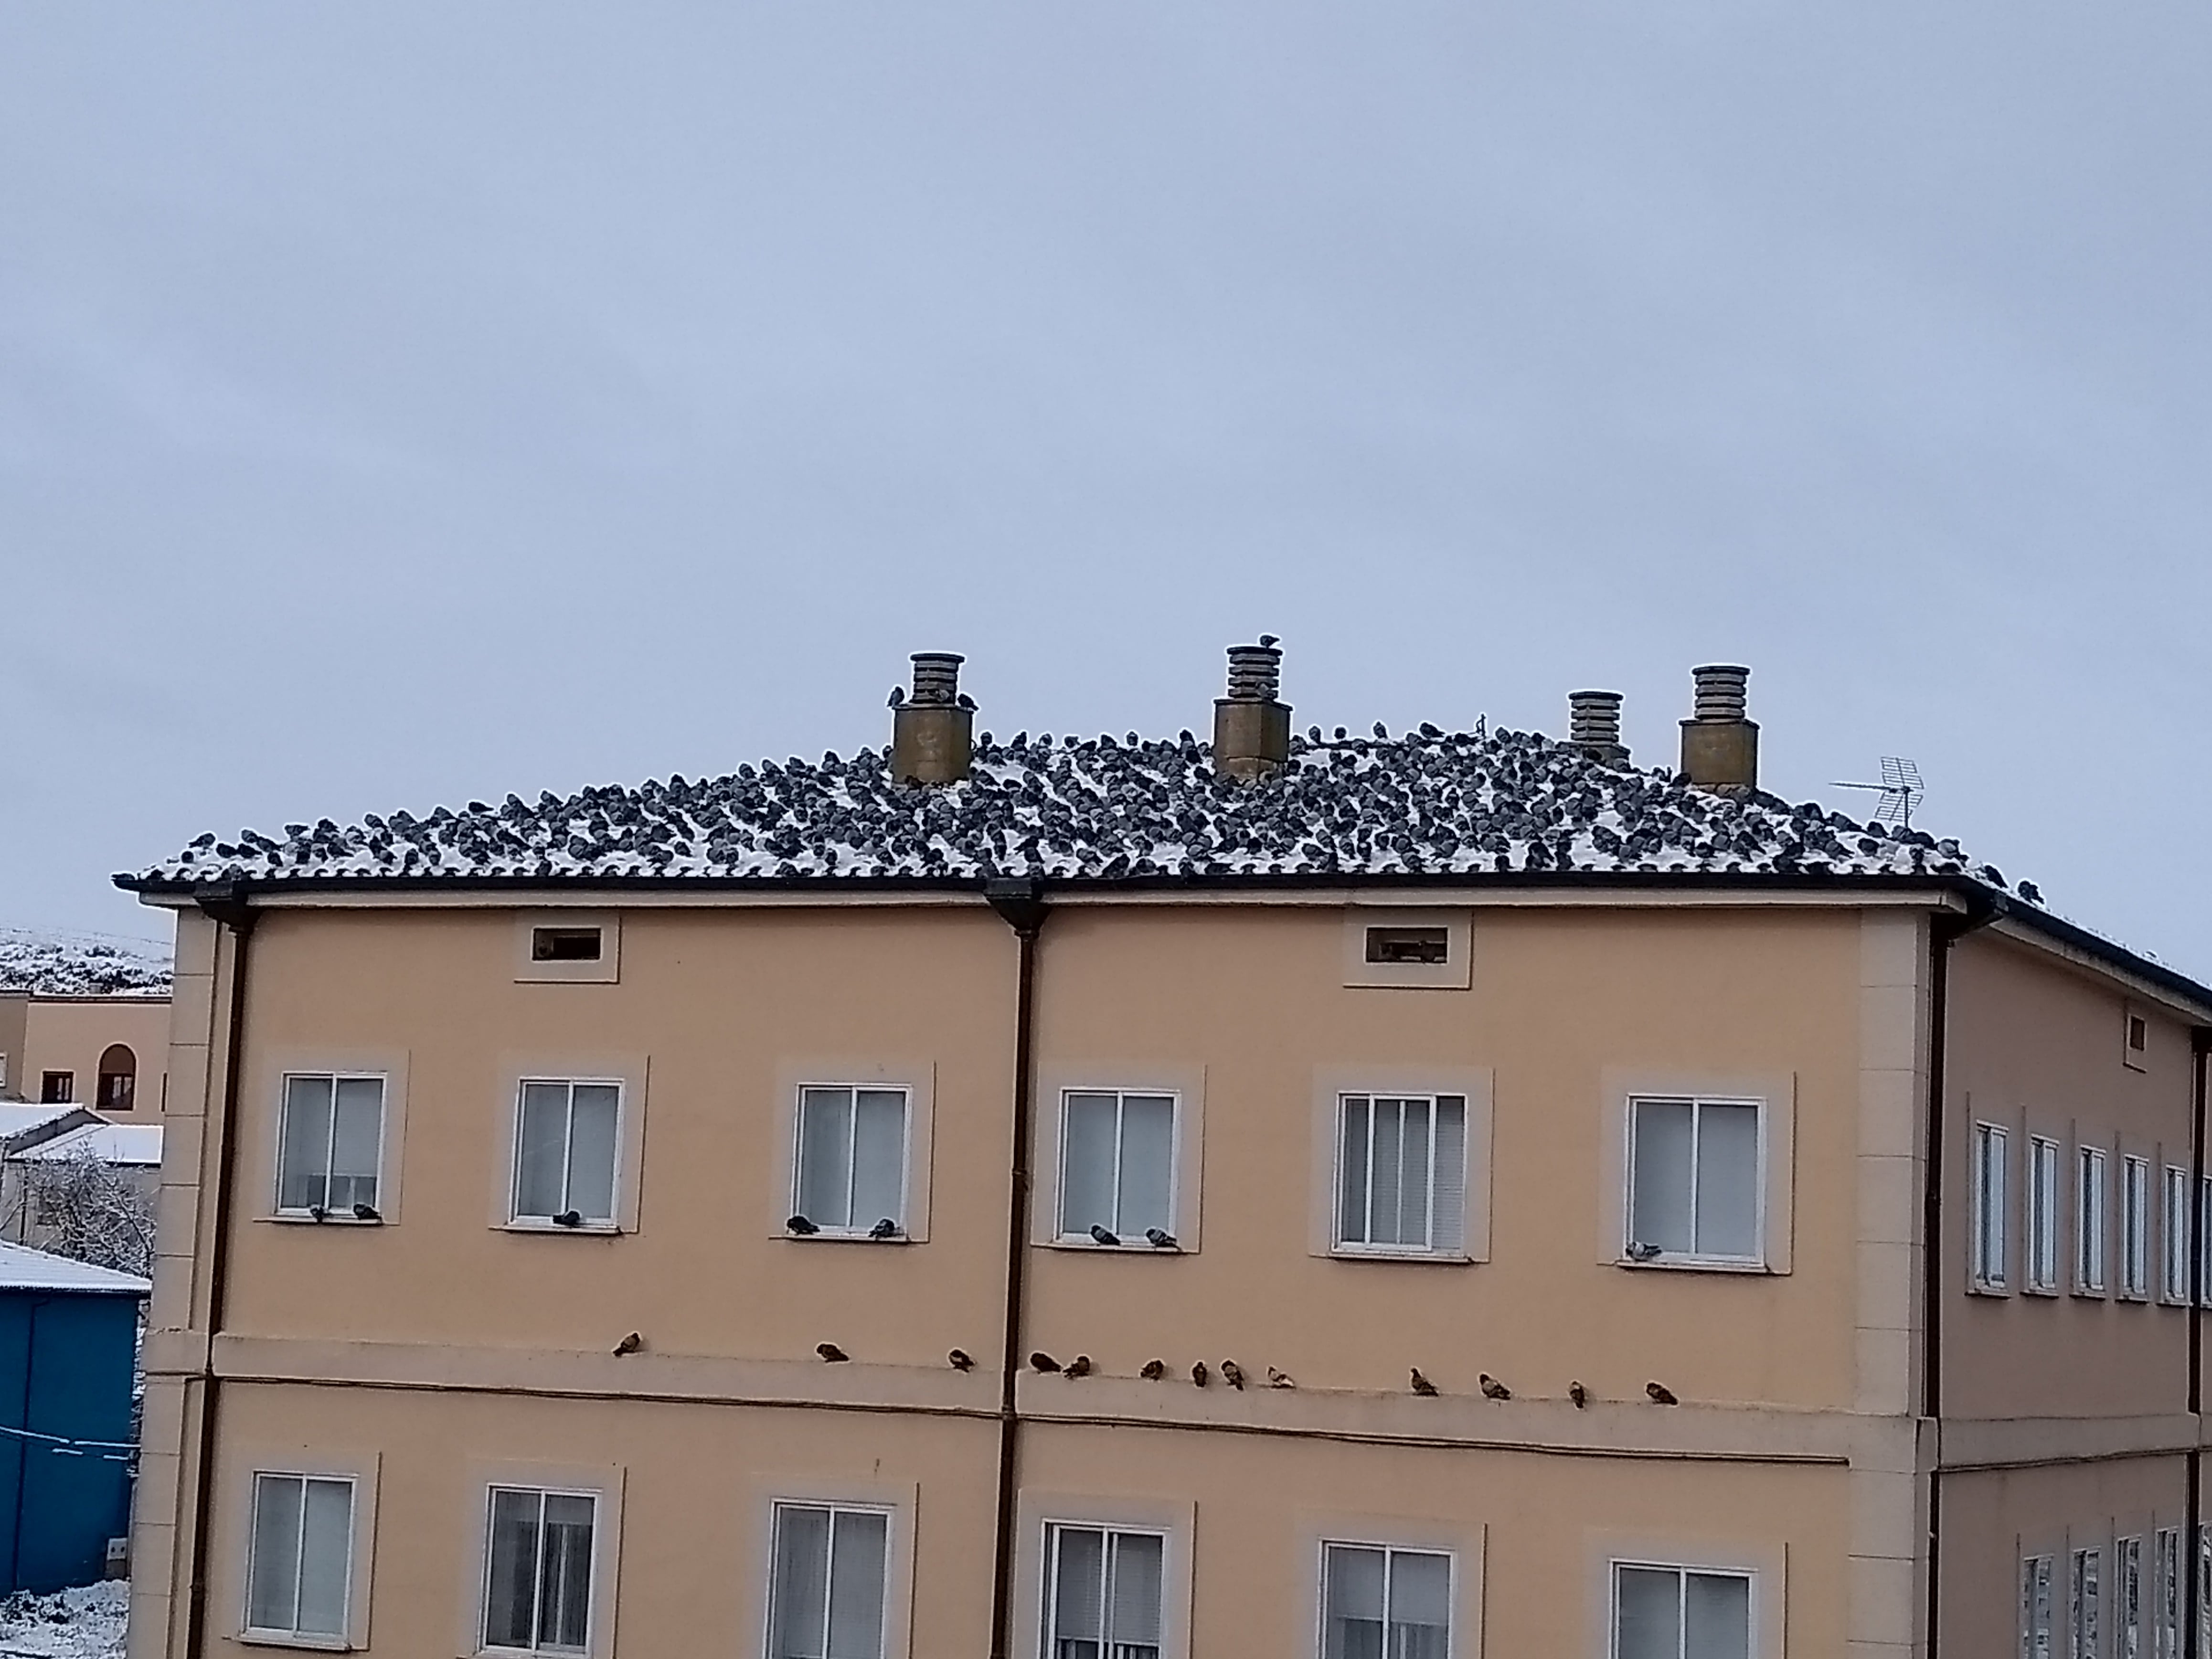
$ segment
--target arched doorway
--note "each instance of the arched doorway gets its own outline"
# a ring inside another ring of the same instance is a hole
[[[103,1053],[99,1062],[95,1104],[102,1111],[127,1111],[132,1109],[135,1101],[136,1056],[129,1046],[118,1043],[109,1046]]]

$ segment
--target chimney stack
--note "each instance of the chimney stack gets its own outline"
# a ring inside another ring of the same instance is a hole
[[[1279,699],[1281,653],[1273,635],[1262,635],[1257,645],[1229,647],[1228,696],[1215,701],[1212,751],[1216,771],[1249,783],[1274,773],[1288,761],[1291,708]]]
[[[1681,770],[1694,786],[1723,791],[1756,789],[1758,772],[1758,726],[1746,717],[1748,667],[1711,664],[1692,670],[1695,684],[1695,718],[1681,721]]]
[[[969,775],[973,748],[973,703],[958,694],[958,671],[964,657],[951,652],[914,653],[912,695],[895,702],[891,759],[893,780],[901,784],[928,785],[957,781]]]
[[[1570,692],[1570,743],[1592,759],[1608,765],[1626,765],[1630,751],[1621,744],[1620,722],[1621,694],[1601,690]]]

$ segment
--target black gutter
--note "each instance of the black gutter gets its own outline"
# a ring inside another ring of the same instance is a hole
[[[217,1384],[211,1347],[225,1321],[231,1206],[238,1143],[248,942],[257,916],[236,887],[204,890],[195,898],[203,913],[228,929],[232,941],[228,1028],[220,1123],[222,1131],[207,1259],[209,1300],[206,1353],[201,1364],[195,1476],[192,1569],[189,1586],[184,1659],[201,1659],[205,1651],[209,1563],[215,1474],[214,1433]]]
[[[2200,1199],[2206,1156],[2207,1060],[2212,1060],[2212,1028],[2197,1027],[2191,1030],[2191,1182],[2189,1202],[2195,1206],[2197,1224],[2191,1228],[2191,1279],[2188,1305],[2187,1411],[2191,1419],[2192,1437],[2185,1459],[2185,1520],[2183,1567],[2185,1578],[2184,1651],[2191,1659],[2200,1659],[2202,1648],[2199,1633],[2201,1582],[2200,1556],[2203,1382],[2202,1340],[2207,1246],[2204,1207]]]
[[[1016,1391],[1020,1366],[1032,1194],[1033,1037],[1036,941],[1048,913],[1039,882],[1025,880],[992,883],[985,894],[994,910],[1015,931],[1018,945],[1012,1160],[1009,1176],[1008,1231],[998,1451],[994,1564],[990,1659],[1007,1659],[1017,1550],[1018,1421]]]

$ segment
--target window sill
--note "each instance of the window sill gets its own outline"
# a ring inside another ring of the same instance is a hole
[[[312,1216],[300,1213],[281,1212],[261,1214],[252,1218],[254,1221],[276,1224],[311,1227],[374,1229],[392,1225],[392,1218],[387,1216],[375,1220],[365,1220],[347,1213],[343,1215],[333,1212],[319,1221]],[[289,1639],[257,1635],[250,1638],[241,1635],[240,1639],[277,1641]]]
[[[2010,1297],[2013,1293],[2011,1289],[2008,1285],[1976,1280],[1970,1280],[1966,1287],[1967,1294],[1972,1296],[2002,1299]]]
[[[2099,1302],[2105,1302],[2110,1299],[2109,1292],[2103,1287],[2076,1285],[2071,1290],[2071,1295],[2081,1299]]]
[[[2056,1285],[2028,1285],[2022,1287],[2022,1295],[2050,1300],[2057,1299],[2063,1294]]]
[[[1763,1261],[1682,1256],[1663,1256],[1641,1261],[1625,1256],[1616,1258],[1613,1266],[1638,1273],[1690,1273],[1766,1277],[1784,1276],[1781,1271]]]
[[[1148,1256],[1171,1258],[1195,1254],[1194,1248],[1178,1242],[1175,1246],[1155,1246],[1140,1238],[1112,1245],[1103,1244],[1086,1237],[1061,1237],[1042,1241],[1041,1247],[1074,1253]]]
[[[836,1231],[823,1230],[810,1234],[802,1234],[783,1230],[774,1236],[787,1243],[809,1245],[829,1244],[883,1246],[904,1246],[918,1242],[912,1237],[903,1232],[889,1237],[873,1238],[865,1232]]]
[[[1422,1265],[1457,1266],[1474,1265],[1475,1258],[1464,1252],[1416,1251],[1337,1247],[1328,1251],[1328,1259],[1341,1261],[1364,1261]]]
[[[560,1225],[548,1219],[518,1218],[496,1224],[495,1230],[514,1233],[606,1237],[620,1236],[625,1231],[613,1221],[587,1221],[573,1227]]]
[[[331,1652],[356,1651],[356,1645],[348,1638],[246,1630],[240,1632],[235,1638],[240,1644],[246,1645]]]

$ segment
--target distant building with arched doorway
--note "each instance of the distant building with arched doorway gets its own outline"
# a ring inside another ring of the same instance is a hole
[[[0,929],[0,1101],[77,1106],[127,1121],[158,1115],[164,1102],[170,1004],[168,964],[156,947],[64,939]]]

